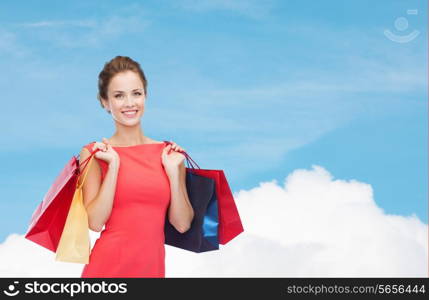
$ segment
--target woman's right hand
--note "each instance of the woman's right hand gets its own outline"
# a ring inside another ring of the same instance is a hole
[[[109,142],[106,138],[102,138],[102,142],[95,142],[92,148],[92,152],[93,151],[97,149],[100,149],[100,151],[97,151],[94,156],[97,158],[102,160],[108,163],[109,165],[113,163],[119,166],[119,156],[117,152],[113,149]]]

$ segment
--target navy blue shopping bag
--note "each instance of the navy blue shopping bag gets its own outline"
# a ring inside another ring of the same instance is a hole
[[[188,231],[181,233],[172,226],[166,217],[164,230],[165,234],[165,244],[198,253],[219,249],[218,228],[219,221],[218,214],[218,204],[216,196],[215,184],[215,180],[192,173],[191,169],[187,169],[186,176],[186,185],[188,196],[194,211],[194,218]]]

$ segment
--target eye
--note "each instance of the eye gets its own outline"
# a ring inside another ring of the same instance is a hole
[[[142,94],[139,92],[137,92],[134,94],[140,96]]]
[[[122,94],[119,94],[115,95],[115,99],[116,98],[122,97]]]

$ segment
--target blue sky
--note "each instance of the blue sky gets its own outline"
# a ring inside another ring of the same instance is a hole
[[[341,180],[357,180],[372,185],[375,202],[387,213],[406,216],[416,214],[423,222],[428,223],[427,176],[428,125],[427,118],[427,1],[421,1],[225,1],[179,1],[76,1],[65,3],[47,1],[2,1],[0,5],[0,48],[2,103],[0,155],[1,161],[0,241],[11,233],[25,233],[30,216],[65,163],[86,143],[113,135],[114,129],[112,118],[102,110],[96,98],[97,77],[105,62],[117,55],[125,55],[139,61],[148,78],[148,106],[142,121],[144,133],[157,140],[172,139],[183,147],[202,168],[224,170],[233,191],[256,187],[261,181],[282,180],[295,169],[321,165]],[[406,43],[394,42],[383,34],[386,29],[401,37],[417,29],[420,35]],[[396,29],[408,20],[408,28]],[[417,10],[417,14],[407,13],[410,9]]]

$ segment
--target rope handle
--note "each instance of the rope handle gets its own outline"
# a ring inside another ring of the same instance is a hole
[[[184,156],[185,154],[186,161],[188,165],[188,169],[190,165],[193,168],[191,169],[195,169],[194,165],[192,164],[195,163],[195,165],[199,168],[197,169],[201,169],[198,165],[190,156],[186,151],[178,151],[181,152]],[[163,141],[167,144],[172,144],[172,143],[168,141]]]
[[[78,168],[76,169],[77,171],[78,177],[76,181],[76,187],[74,188],[80,188],[82,187],[89,169],[89,167],[91,163],[92,162],[96,152],[100,151],[102,149],[97,149],[93,151],[92,151],[88,157],[85,160],[78,164]],[[83,173],[83,177],[82,182],[79,186],[79,180]],[[80,170],[80,166],[83,165],[84,165],[81,172]],[[80,155],[77,156],[79,157],[78,159],[79,161]]]
[[[83,170],[79,175],[77,181],[77,189],[82,188],[82,187],[84,183],[89,170],[92,162],[93,162],[95,155],[91,155],[89,160],[86,164]],[[79,186],[79,180],[82,175],[83,178],[81,183]]]

